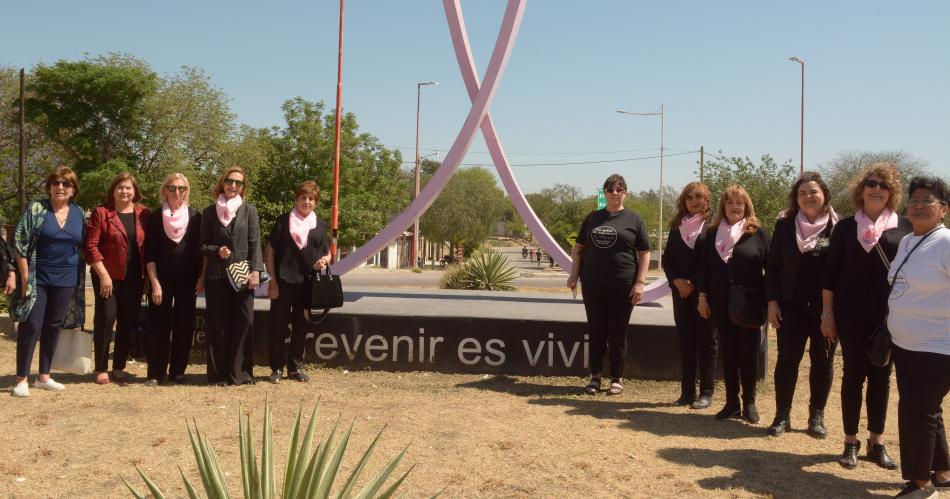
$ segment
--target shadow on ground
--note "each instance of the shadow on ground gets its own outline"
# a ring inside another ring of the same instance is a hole
[[[415,293],[371,291],[372,292],[344,292],[344,302],[355,302],[365,297],[391,298],[410,299],[422,299],[429,300],[433,299],[448,300],[473,301],[490,301],[505,302],[528,303],[557,303],[568,304],[572,303],[581,304],[580,300],[575,301],[570,298],[551,297],[553,298],[511,296],[495,295],[490,296],[482,295],[421,293]]]

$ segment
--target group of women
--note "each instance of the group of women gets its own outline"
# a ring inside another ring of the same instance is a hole
[[[776,409],[767,434],[778,437],[792,428],[793,397],[806,344],[810,344],[808,434],[818,439],[827,437],[824,412],[833,381],[835,351],[840,346],[844,363],[841,390],[844,450],[838,464],[849,469],[857,468],[860,449],[858,429],[862,403],[866,404],[868,426],[867,459],[888,470],[898,467],[885,448],[883,435],[887,410],[891,366],[877,367],[867,355],[874,331],[885,324],[891,329],[899,395],[899,427],[904,478],[909,481],[899,497],[929,497],[934,487],[950,487],[950,465],[940,405],[950,389],[950,230],[943,225],[950,200],[946,183],[935,177],[917,177],[910,183],[907,217],[898,215],[902,186],[895,166],[877,163],[855,178],[850,189],[855,216],[840,219],[832,206],[831,193],[818,172],[804,172],[793,185],[770,238],[764,231],[747,190],[735,184],[727,188],[715,208],[709,188],[699,181],[688,184],[679,196],[662,263],[673,297],[674,318],[680,341],[683,380],[677,404],[703,410],[712,404],[717,354],[721,352],[726,401],[715,419],[741,418],[753,424],[761,420],[755,401],[759,354],[766,346],[761,326],[768,322],[777,330],[778,357],[774,373]],[[604,355],[608,352],[611,381],[607,395],[621,394],[627,327],[633,306],[641,300],[649,258],[649,243],[642,219],[622,206],[628,186],[620,175],[611,175],[604,184],[608,205],[585,218],[572,253],[574,263],[567,285],[574,291],[581,280],[590,333],[590,381],[584,390],[591,395],[601,391]]]
[[[260,284],[266,261],[273,279],[267,292],[272,300],[270,332],[271,382],[279,382],[287,365],[289,378],[305,382],[309,378],[298,368],[303,356],[304,284],[309,273],[324,269],[330,262],[325,225],[314,213],[321,189],[310,180],[297,185],[294,209],[279,218],[262,255],[258,212],[244,197],[248,187],[247,175],[239,166],[226,169],[214,187],[215,202],[200,212],[189,205],[190,183],[180,172],[167,176],[161,186],[162,207],[154,212],[141,204],[142,193],[135,178],[127,172],[114,177],[101,205],[92,209],[86,221],[83,209],[72,201],[79,192],[79,178],[68,166],[56,167],[45,180],[46,197],[29,203],[16,228],[12,258],[16,268],[4,268],[4,292],[11,296],[11,314],[18,323],[16,396],[29,396],[28,379],[37,342],[40,346],[39,373],[32,388],[61,391],[65,386],[50,377],[53,354],[62,328],[80,328],[84,323],[85,264],[89,263],[95,299],[93,336],[95,384],[128,384],[127,364],[133,330],[140,322],[143,295],[148,296],[147,347],[148,372],[145,386],[188,382],[185,373],[193,341],[196,295],[204,290],[206,301],[207,375],[210,385],[254,384],[251,367],[251,340],[254,291]],[[285,342],[290,337],[289,359]]]

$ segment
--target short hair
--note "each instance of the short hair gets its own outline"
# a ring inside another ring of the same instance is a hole
[[[798,191],[802,184],[809,182],[816,182],[823,193],[824,201],[822,208],[824,213],[828,213],[831,206],[831,194],[830,190],[818,172],[810,171],[803,172],[792,186],[788,196],[788,205],[786,209],[783,213],[782,218],[793,218],[797,215],[800,208],[798,204]]]
[[[744,232],[748,234],[752,234],[756,232],[759,227],[761,227],[761,223],[755,215],[754,208],[750,195],[743,187],[736,184],[731,184],[723,193],[720,200],[717,216],[712,227],[716,227],[724,220],[728,220],[726,216],[726,204],[729,199],[733,199],[741,201],[745,205],[744,216],[746,220]]]
[[[185,203],[189,202],[190,183],[185,175],[177,171],[166,176],[161,185],[158,199],[163,202],[167,193],[166,188],[174,179],[181,179],[187,188],[183,197]]]
[[[103,204],[110,209],[115,209],[114,191],[121,182],[130,181],[133,187],[134,193],[132,201],[134,203],[138,203],[142,198],[141,191],[137,182],[133,175],[128,172],[122,172],[115,176],[107,191]]]
[[[244,169],[239,166],[235,165],[226,169],[218,179],[213,191],[215,197],[216,197],[224,193],[224,183],[230,174],[235,173],[239,173],[242,175],[244,184],[241,189],[241,195],[243,198],[249,186],[248,177]]]
[[[941,204],[947,205],[950,204],[950,189],[945,181],[938,176],[917,176],[910,180],[908,191],[908,197],[912,196],[915,191],[919,189],[926,189],[931,191]]]
[[[900,204],[902,193],[902,185],[901,178],[894,163],[879,162],[870,166],[861,173],[850,185],[850,193],[852,202],[855,209],[863,210],[864,206],[863,195],[865,187],[864,182],[872,176],[876,176],[880,178],[889,185],[889,196],[885,206],[894,212]]]
[[[609,188],[616,186],[620,187],[626,192],[628,192],[627,184],[626,183],[624,177],[619,174],[614,173],[607,178],[603,184],[603,188],[605,191]]]
[[[315,198],[315,202],[319,203],[320,199],[320,187],[313,181],[307,180],[299,183],[295,188],[295,199],[296,199],[304,195],[308,195]]]
[[[706,208],[703,214],[704,219],[708,220],[711,212],[711,193],[709,187],[703,182],[694,181],[689,183],[684,187],[676,201],[676,205],[677,213],[673,218],[670,225],[670,230],[678,228],[681,222],[689,213],[686,204],[686,198],[687,194],[694,190],[698,190],[706,204]]]
[[[78,196],[80,189],[78,177],[74,171],[69,166],[61,165],[56,167],[49,173],[44,182],[46,192],[49,194],[52,182],[58,178],[62,178],[72,183],[74,191],[72,198]]]

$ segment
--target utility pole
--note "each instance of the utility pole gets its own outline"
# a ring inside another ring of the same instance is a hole
[[[18,187],[18,193],[19,211],[22,212],[26,206],[25,179],[25,83],[25,71],[21,68],[19,75],[20,80],[19,93],[19,164]]]
[[[338,71],[336,95],[335,133],[334,144],[334,177],[331,224],[332,235],[331,246],[331,261],[335,262],[339,261],[338,232],[339,189],[341,133],[342,105],[342,75],[343,53],[344,7],[344,0],[340,0],[338,47]]]
[[[704,182],[704,146],[700,146],[700,182]]]

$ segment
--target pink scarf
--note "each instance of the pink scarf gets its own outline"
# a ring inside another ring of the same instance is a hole
[[[691,249],[695,249],[695,244],[701,233],[706,221],[704,216],[700,214],[683,217],[678,228],[682,239],[687,246]]]
[[[717,230],[715,242],[715,247],[719,255],[724,262],[728,263],[732,256],[734,247],[743,234],[746,222],[745,218],[733,225],[729,225],[724,217]]]
[[[228,200],[223,194],[219,194],[216,203],[216,211],[219,221],[223,226],[227,227],[235,216],[239,208],[244,203],[242,198],[239,194]]]
[[[795,218],[796,232],[796,240],[800,253],[806,253],[812,251],[816,246],[820,235],[827,226],[830,220],[832,224],[838,223],[838,214],[829,206],[829,212],[818,216],[814,223],[808,221],[802,210],[799,210]]]
[[[872,221],[863,211],[858,211],[854,217],[857,223],[857,239],[866,252],[870,253],[873,248],[877,243],[880,237],[885,231],[893,229],[898,226],[898,216],[886,207],[879,216],[876,221]]]
[[[316,228],[317,220],[316,216],[314,212],[309,213],[306,217],[301,216],[295,207],[290,213],[289,220],[289,228],[291,236],[298,248],[302,250],[306,246],[309,231]]]
[[[187,203],[184,203],[173,213],[166,201],[162,208],[162,217],[163,225],[166,236],[177,244],[183,239],[188,225],[190,216]]]

